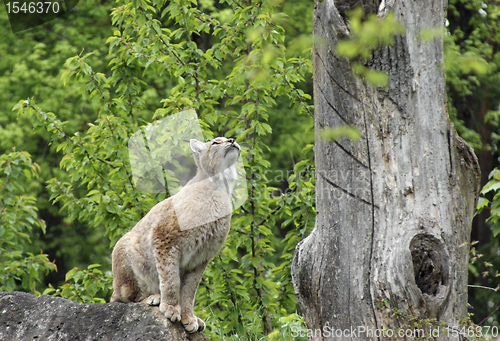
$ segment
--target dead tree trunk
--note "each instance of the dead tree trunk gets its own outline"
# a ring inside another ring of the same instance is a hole
[[[317,215],[315,229],[297,246],[292,269],[294,285],[308,328],[317,331],[308,336],[313,340],[329,339],[334,336],[340,340],[387,340],[389,336],[380,332],[390,330],[400,339],[397,331],[402,330],[408,340],[415,339],[406,331],[422,324],[424,319],[435,318],[451,327],[459,326],[459,319],[467,317],[467,270],[470,229],[478,192],[480,170],[474,153],[456,133],[448,118],[443,65],[443,38],[425,42],[418,38],[423,29],[444,27],[447,0],[384,0],[380,5],[378,0],[326,0],[316,2],[314,17],[314,34],[320,42],[313,49],[315,121],[316,132],[323,128],[350,125],[357,127],[364,137],[357,142],[343,140],[328,142],[317,137],[315,146]],[[382,48],[376,52],[371,66],[389,74],[389,84],[387,90],[377,90],[353,74],[348,60],[335,56],[334,45],[350,34],[345,12],[360,3],[367,10],[384,16],[390,9],[406,29],[405,34],[397,38],[394,46]],[[453,334],[441,326],[442,340],[453,340]],[[370,338],[369,329],[375,332]]]

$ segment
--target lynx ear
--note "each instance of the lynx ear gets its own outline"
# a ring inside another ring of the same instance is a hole
[[[206,147],[205,143],[199,141],[194,139],[191,139],[190,142],[190,147],[192,151],[195,155],[198,154],[200,154],[204,149],[205,151]]]

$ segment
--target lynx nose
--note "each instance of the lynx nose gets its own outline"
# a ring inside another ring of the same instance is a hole
[[[234,144],[235,140],[234,138],[228,138],[228,142],[232,144]]]
[[[240,145],[236,142],[234,138],[230,138],[229,141],[230,142],[232,147],[236,147],[238,150],[242,150],[241,149]]]

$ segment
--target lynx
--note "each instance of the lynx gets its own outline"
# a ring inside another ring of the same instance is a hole
[[[188,332],[202,331],[205,327],[204,321],[193,314],[193,308],[196,291],[206,266],[222,246],[229,232],[232,208],[231,199],[232,188],[237,178],[236,162],[240,152],[240,146],[234,139],[218,137],[206,143],[190,139],[190,145],[197,168],[197,174],[175,195],[162,201],[155,206],[127,233],[117,242],[112,253],[113,291],[111,302],[142,302],[151,305],[159,305],[159,309],[172,322],[180,321]]]

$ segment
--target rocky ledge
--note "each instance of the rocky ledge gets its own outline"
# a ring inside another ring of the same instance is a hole
[[[0,340],[19,341],[74,341],[78,340],[85,341],[146,341],[150,340],[187,341],[205,341],[210,339],[200,333],[188,334],[179,323],[172,323],[161,313],[157,307],[151,307],[141,304],[105,303],[107,304],[79,304],[63,298],[48,296],[36,297],[30,294],[22,292],[0,292]]]

